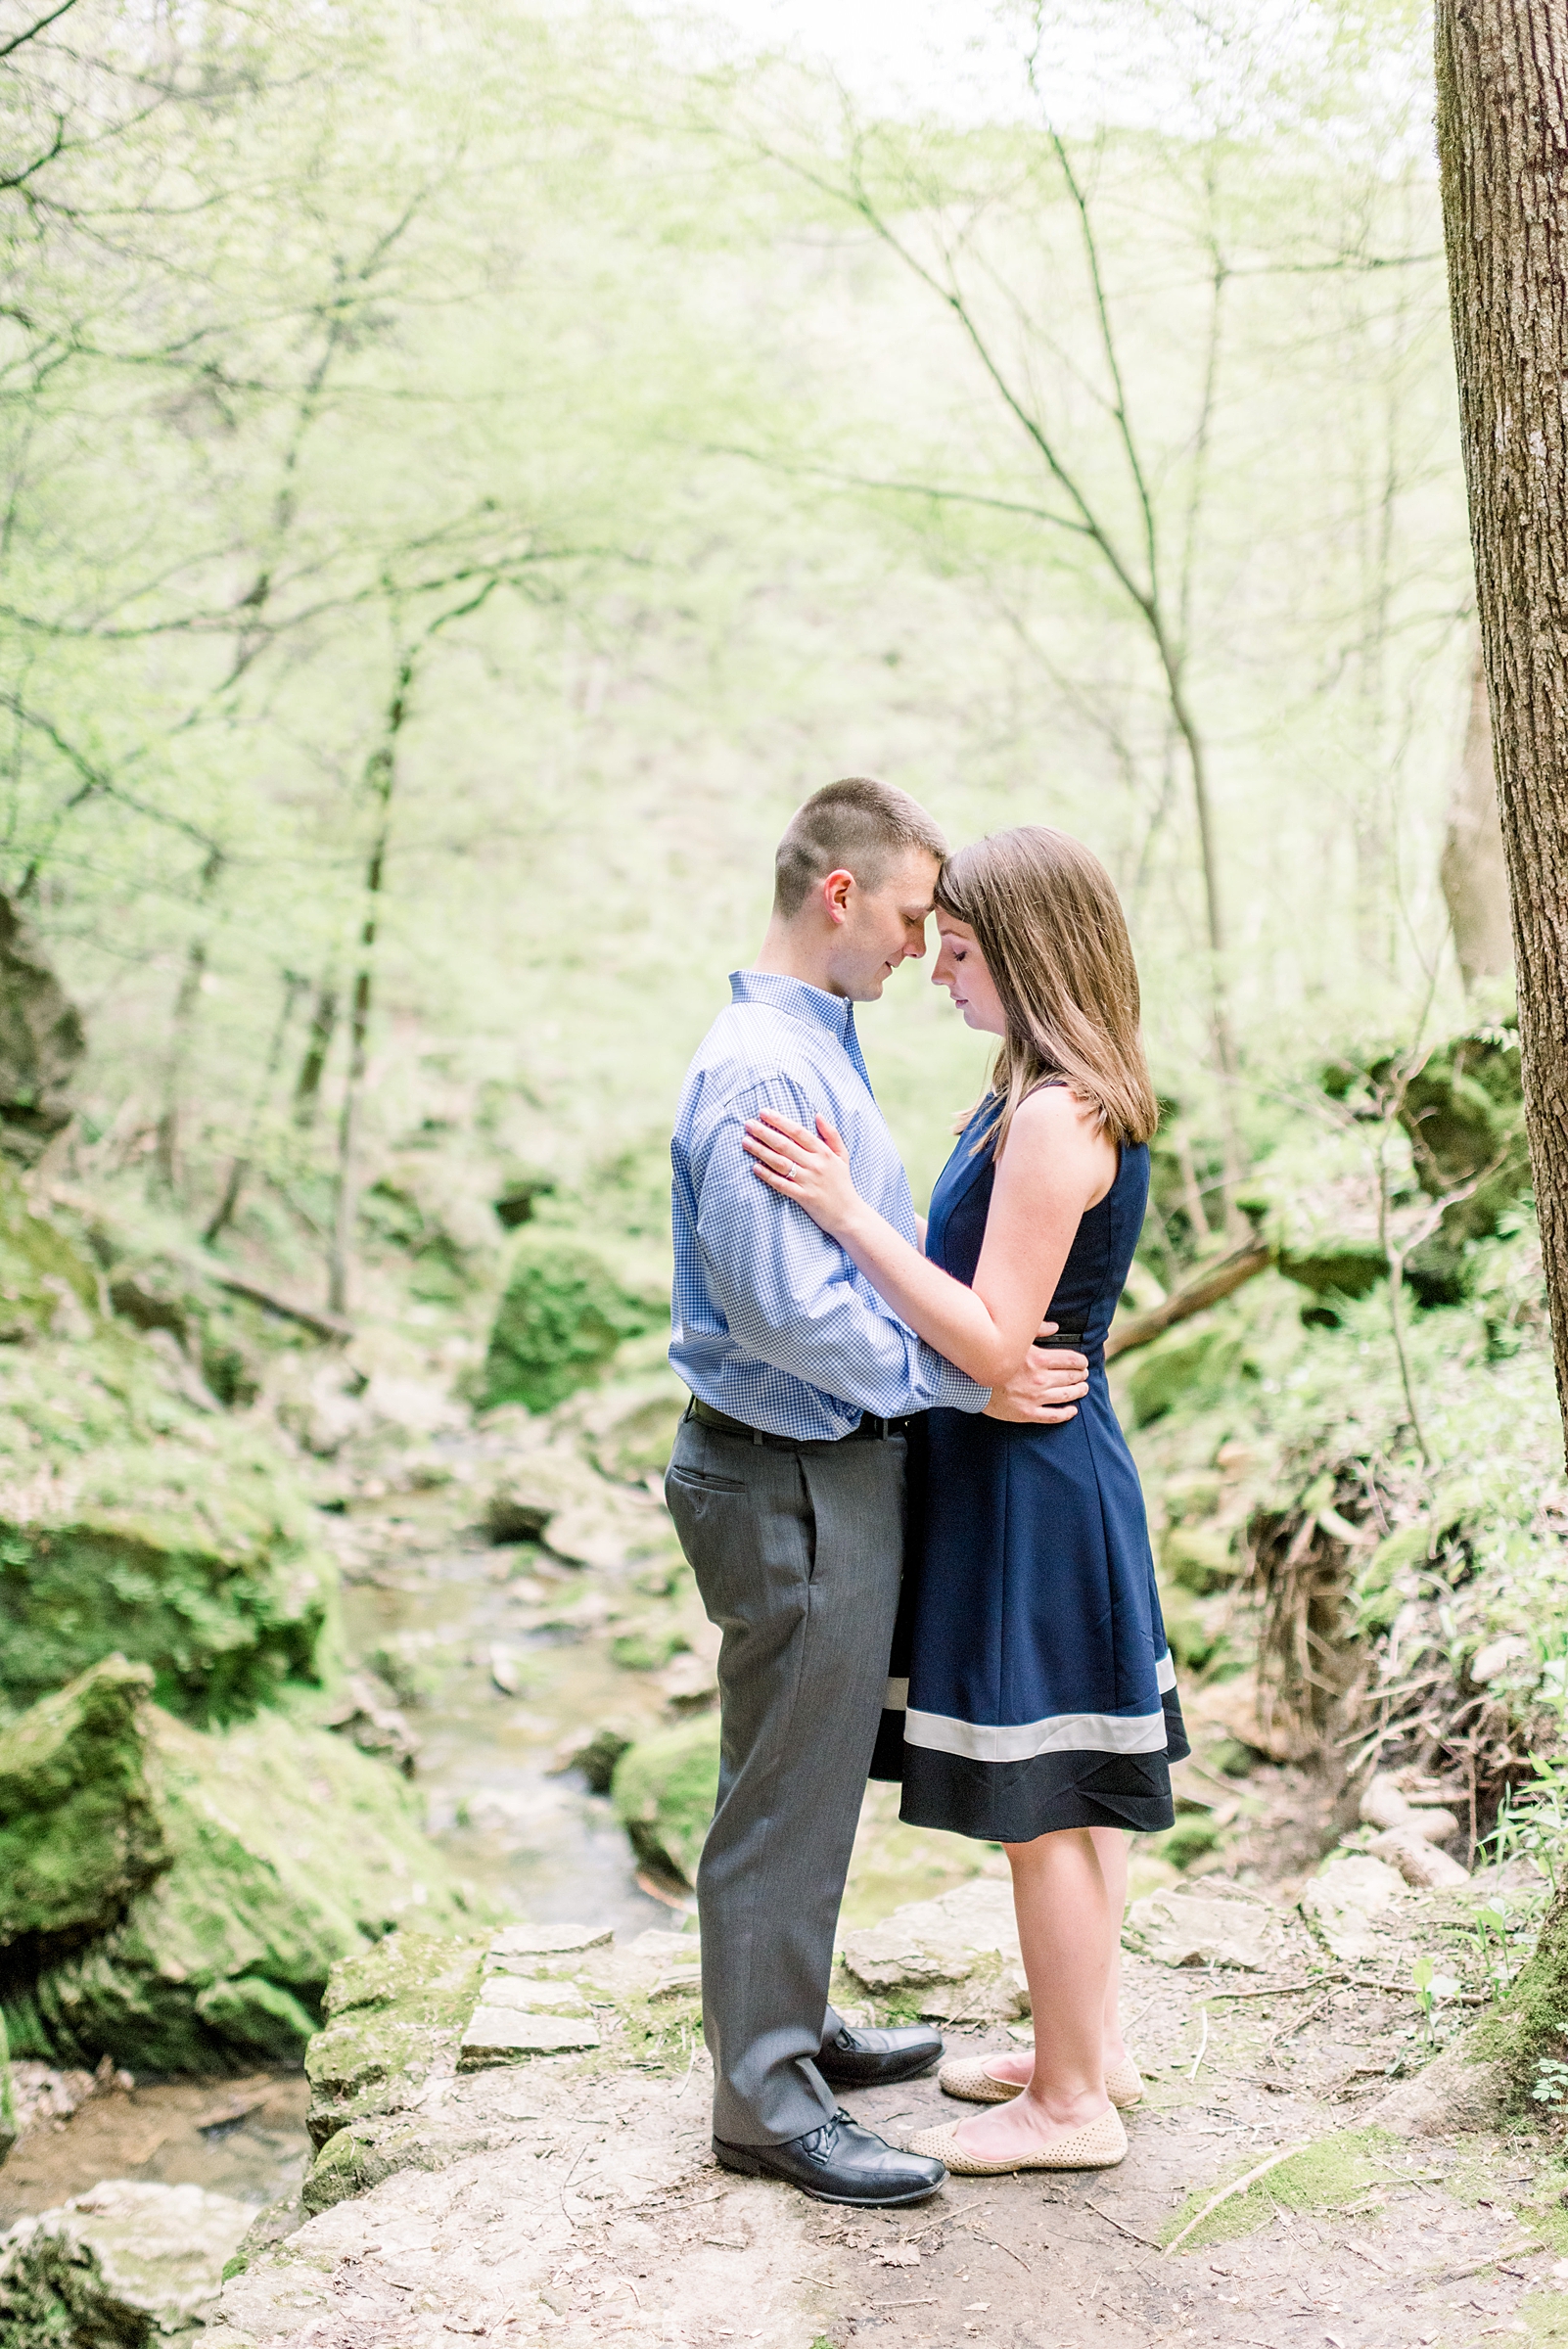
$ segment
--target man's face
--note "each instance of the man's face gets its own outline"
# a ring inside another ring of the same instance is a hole
[[[926,950],[926,924],[932,910],[939,863],[928,852],[917,848],[903,852],[876,889],[870,891],[852,881],[839,894],[842,912],[831,959],[831,990],[853,1001],[878,1000],[887,978],[907,958],[921,958]]]

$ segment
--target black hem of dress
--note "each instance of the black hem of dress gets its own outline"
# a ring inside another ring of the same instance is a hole
[[[899,1817],[904,1822],[998,1843],[1024,1843],[1046,1833],[1097,1825],[1147,1833],[1164,1831],[1176,1822],[1169,1769],[1190,1751],[1176,1691],[1163,1697],[1168,1739],[1164,1751],[1132,1756],[1086,1750],[1046,1754],[1013,1763],[987,1763],[903,1741],[904,1714],[884,1711],[870,1774],[903,1783]]]

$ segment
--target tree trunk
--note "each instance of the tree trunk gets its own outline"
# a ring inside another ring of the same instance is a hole
[[[223,1193],[203,1234],[206,1245],[213,1245],[237,1211],[242,1191],[249,1174],[261,1120],[266,1112],[298,994],[309,983],[291,972],[284,974],[284,997],[250,1118],[244,1145],[231,1162]]]
[[[190,944],[172,1011],[169,1047],[164,1072],[163,1102],[157,1125],[153,1170],[153,1188],[170,1194],[175,1190],[178,1174],[179,1126],[184,1074],[195,1013],[206,969],[207,950],[205,938],[199,938]]]
[[[1436,17],[1437,120],[1460,418],[1483,644],[1513,919],[1526,1108],[1552,1326],[1559,1401],[1568,1419],[1568,19],[1559,0],[1438,0]]]
[[[351,998],[349,1062],[341,1110],[335,1217],[328,1257],[329,1313],[339,1316],[348,1310],[359,1181],[359,1128],[373,988],[373,969],[387,861],[398,742],[407,715],[416,656],[410,651],[401,658],[385,718],[383,740],[367,761],[365,781],[377,810],[376,825],[366,869],[358,962]]]
[[[1462,750],[1452,783],[1440,877],[1465,990],[1471,993],[1481,980],[1508,978],[1513,968],[1511,915],[1505,854],[1498,798],[1485,664],[1478,645],[1473,672],[1469,711]]]
[[[307,1130],[313,1124],[319,1100],[320,1087],[338,1018],[338,995],[335,976],[329,968],[317,989],[305,1049],[294,1090],[294,1124]]]

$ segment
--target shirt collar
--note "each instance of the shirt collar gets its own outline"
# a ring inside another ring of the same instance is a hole
[[[761,1002],[828,1034],[844,1049],[869,1090],[869,1081],[858,1040],[852,1001],[832,994],[793,976],[743,969],[729,974],[733,1003]]]

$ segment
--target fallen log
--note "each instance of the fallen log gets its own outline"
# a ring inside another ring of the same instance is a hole
[[[1151,1342],[1173,1326],[1223,1299],[1272,1265],[1272,1251],[1265,1244],[1254,1240],[1201,1272],[1157,1305],[1136,1313],[1112,1328],[1104,1349],[1107,1360]]]

